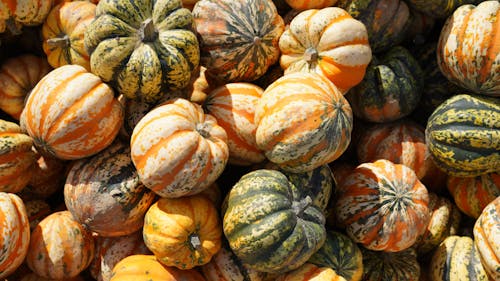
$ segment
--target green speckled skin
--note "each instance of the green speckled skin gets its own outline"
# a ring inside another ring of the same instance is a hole
[[[313,204],[304,204],[308,197],[308,193],[304,189],[293,185],[283,173],[275,170],[260,169],[246,174],[232,187],[227,200],[227,209],[224,215],[223,224],[224,233],[233,252],[245,263],[250,267],[259,271],[274,273],[282,273],[297,268],[308,260],[323,244],[326,237],[325,218],[321,209]]]

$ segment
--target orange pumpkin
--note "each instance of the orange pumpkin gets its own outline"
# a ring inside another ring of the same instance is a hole
[[[478,250],[481,261],[487,273],[492,280],[500,280],[500,201],[500,196],[499,196],[487,205],[483,210],[481,214],[476,221],[473,228],[474,242]]]
[[[286,3],[292,8],[296,10],[318,9],[329,7],[329,6],[333,6],[337,1],[338,0],[285,0]]]
[[[346,281],[346,279],[335,272],[332,268],[326,267],[319,267],[313,264],[309,263],[305,263],[300,267],[281,276],[276,279],[276,281]]]
[[[118,132],[123,122],[123,108],[114,96],[113,90],[98,77],[78,65],[64,65],[50,72],[38,83],[29,96],[22,114],[22,119],[28,133],[34,140],[34,144],[42,154],[48,154],[63,160],[72,160],[87,157],[97,153],[111,144]]]
[[[0,3],[0,33],[6,32],[6,30],[15,35],[20,34],[22,26],[35,26],[43,23],[49,12],[53,4],[53,0],[36,1],[30,0],[24,1],[2,0]]]
[[[198,1],[199,0],[182,0],[182,3],[183,7],[187,8],[191,10],[192,10],[194,6]]]

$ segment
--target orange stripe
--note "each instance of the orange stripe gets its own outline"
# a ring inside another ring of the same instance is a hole
[[[481,51],[484,50],[484,44],[488,43],[486,54],[483,59],[483,64],[479,71],[479,75],[480,73],[478,84],[482,84],[486,81],[492,70],[492,66],[496,58],[500,52],[500,31],[499,33],[500,25],[500,8],[496,14],[496,20],[493,24],[492,29],[490,36],[486,35],[485,37],[491,40],[486,40],[486,39],[481,42]]]
[[[469,11],[465,16],[462,25],[461,25],[459,30],[456,35],[457,35],[456,41],[457,41],[456,58],[457,65],[460,70],[460,72],[464,74],[467,77],[468,74],[466,65],[464,63],[463,46],[466,35],[469,35],[466,31],[470,17],[472,12]]]
[[[244,139],[240,137],[230,124],[224,120],[220,119],[218,119],[218,124],[225,129],[226,135],[227,133],[228,138],[234,142],[238,149],[243,149],[247,151],[254,152],[259,154],[262,152],[257,147],[252,145],[248,143]]]

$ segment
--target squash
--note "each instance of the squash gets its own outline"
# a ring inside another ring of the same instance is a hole
[[[500,99],[464,94],[459,94],[448,99],[437,108],[428,119],[426,130],[426,143],[436,165],[447,174],[458,177],[472,177],[498,171],[500,160],[500,142],[496,141],[500,138]]]
[[[2,0],[4,1],[0,1],[0,33],[7,31],[15,35],[20,34],[22,26],[35,26],[43,23],[49,12],[52,7],[53,0],[37,1],[33,0],[19,1]]]
[[[31,137],[21,132],[21,128],[15,123],[6,121],[0,119],[0,192],[8,192],[15,193],[20,191],[27,185],[31,178],[31,173],[36,163],[35,154],[32,150],[33,141]]]
[[[74,219],[69,211],[59,211],[49,215],[42,220],[32,232],[26,261],[30,269],[38,275],[45,278],[60,279],[68,279],[76,276],[88,267],[94,255],[94,239],[90,231],[87,230]]]
[[[11,193],[0,192],[0,228],[2,231],[0,234],[0,248],[2,251],[0,257],[0,279],[8,276],[16,270],[23,262],[27,254],[30,241],[30,229],[28,217],[24,203],[19,196]]]
[[[407,0],[408,5],[413,9],[417,10],[431,17],[436,18],[445,18],[449,16],[459,7],[463,5],[481,2],[484,1],[472,0]]]
[[[144,215],[155,199],[155,194],[141,183],[131,159],[129,146],[120,142],[116,142],[97,155],[76,161],[69,170],[64,188],[64,200],[67,207],[75,219],[86,228],[104,237],[128,235],[142,228]]]
[[[439,67],[444,76],[454,83],[477,94],[482,94],[496,97],[500,97],[500,48],[498,34],[500,31],[500,2],[494,1],[483,1],[478,5],[464,5],[457,8],[449,18],[445,22],[440,34],[437,50],[437,59]]]
[[[378,251],[396,252],[404,250],[412,246],[428,224],[430,216],[428,205],[429,200],[427,189],[418,179],[413,170],[401,164],[396,164],[384,159],[373,162],[364,163],[356,167],[337,188],[335,208],[337,218],[341,225],[346,227],[346,233],[356,242],[371,250]]]
[[[120,93],[131,99],[137,99],[152,103],[159,101],[166,93],[186,87],[189,82],[192,71],[199,65],[200,54],[198,41],[193,31],[193,18],[190,11],[182,6],[181,0],[142,1],[138,2],[131,0],[101,0],[97,7],[95,19],[91,22],[84,34],[84,44],[87,51],[90,55],[90,64],[92,72],[111,85]]]
[[[483,266],[489,276],[493,280],[500,280],[500,226],[500,196],[499,196],[485,207],[475,223],[473,229],[474,243],[477,248]]]
[[[284,23],[275,6],[271,0],[199,0],[192,10],[197,32],[200,38],[201,64],[207,68],[206,76],[220,83],[252,81],[263,75],[271,65],[278,61],[279,55],[278,40],[284,30]]]
[[[198,1],[199,0],[182,0],[182,3],[183,7],[184,7],[192,11],[193,8]]]
[[[12,57],[3,62],[0,68],[0,110],[2,110],[13,118],[19,120],[22,111],[24,107],[24,102],[27,95],[33,88],[51,69],[46,59],[29,54],[25,54],[16,57]]]
[[[322,245],[326,239],[325,218],[320,207],[315,205],[308,189],[291,183],[287,177],[279,171],[275,170],[260,169],[245,174],[240,179],[231,189],[227,198],[227,208],[223,216],[223,230],[231,249],[240,260],[251,268],[260,271],[272,273],[283,273],[298,268],[308,260]]]
[[[75,64],[83,66],[88,71],[90,71],[90,58],[84,46],[84,33],[90,23],[95,18],[96,5],[92,3],[84,1],[76,1],[62,3],[52,8],[42,27],[43,43],[43,49],[49,63],[54,68],[69,64]]]
[[[279,47],[281,52],[280,63],[286,74],[298,71],[313,72],[324,75],[330,80],[344,93],[352,87],[360,83],[364,77],[366,69],[372,57],[370,46],[368,42],[368,35],[365,25],[360,21],[353,18],[343,9],[336,7],[329,7],[321,9],[311,9],[301,12],[293,18],[279,40]]]
[[[217,253],[221,247],[222,231],[221,223],[218,212],[213,202],[206,198],[200,195],[195,195],[178,198],[161,198],[149,208],[145,216],[143,230],[143,236],[145,244],[154,254],[159,262],[167,266],[172,266],[182,269],[190,269],[196,266],[200,266],[209,262],[213,255]]]
[[[296,269],[286,273],[277,278],[276,281],[346,281],[346,279],[338,274],[332,269],[328,267],[319,267],[313,264],[309,263],[305,263],[300,267]]]
[[[257,104],[254,120],[257,127],[256,134],[257,145],[271,162],[276,163],[281,169],[291,172],[299,173],[308,171],[333,161],[339,157],[347,148],[351,139],[352,123],[353,123],[351,107],[342,94],[330,80],[319,74],[303,72],[295,72],[283,76],[267,87]]]
[[[227,135],[224,129],[218,125],[216,120],[213,116],[204,113],[202,107],[185,99],[177,98],[166,102],[147,113],[139,122],[134,129],[131,138],[131,157],[140,179],[144,185],[162,197],[178,197],[196,194],[213,184],[223,171],[229,158],[229,152],[227,142]]]
[[[51,71],[37,84],[27,99],[26,106],[23,111],[25,128],[30,136],[34,139],[34,144],[38,151],[44,155],[50,155],[63,160],[73,160],[88,157],[97,153],[110,145],[116,136],[123,122],[123,108],[114,96],[113,90],[95,75],[85,70],[81,65],[65,65]]]
[[[361,249],[363,258],[364,270],[362,280],[367,281],[418,281],[422,271],[417,259],[417,252],[412,248],[397,252],[387,252],[373,251],[362,247]]]
[[[336,0],[285,0],[286,3],[293,9],[298,10],[319,9],[325,8],[331,6],[332,6],[338,1]]]

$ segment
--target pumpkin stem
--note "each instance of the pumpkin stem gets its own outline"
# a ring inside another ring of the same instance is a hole
[[[140,31],[139,29],[141,40],[144,42],[150,42],[155,41],[158,35],[155,28],[153,21],[150,17],[143,22],[141,24]]]
[[[303,213],[307,207],[308,207],[312,204],[312,200],[310,196],[307,196],[298,202],[293,202],[292,205],[292,209],[293,209],[295,214],[300,217]]]
[[[312,63],[318,60],[318,52],[315,47],[310,47],[308,48],[307,48],[304,54],[304,58],[308,63]]]
[[[46,43],[51,47],[65,48],[69,47],[70,43],[70,40],[68,35],[67,34],[62,37],[51,38],[46,40]]]
[[[189,237],[189,243],[191,248],[195,250],[200,251],[202,247],[201,241],[198,235],[196,234],[191,234]]]
[[[196,130],[201,136],[205,138],[209,138],[210,137],[209,126],[205,123],[198,123],[196,126]]]
[[[254,36],[253,41],[255,45],[259,45],[262,41],[262,39],[258,36]]]

